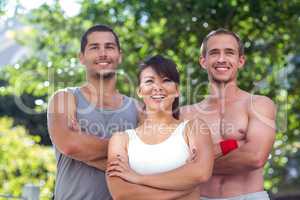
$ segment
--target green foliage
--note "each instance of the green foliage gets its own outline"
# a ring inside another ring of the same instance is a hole
[[[181,74],[181,104],[190,104],[201,100],[207,92],[207,76],[204,70],[200,70],[198,62],[200,44],[204,36],[213,29],[224,27],[239,33],[245,45],[247,60],[245,68],[240,71],[239,83],[241,88],[254,93],[266,95],[273,99],[278,107],[277,123],[278,131],[272,157],[265,170],[265,188],[276,192],[279,185],[299,183],[297,178],[288,178],[288,165],[291,157],[299,163],[299,120],[300,107],[299,94],[299,67],[294,67],[298,64],[290,60],[300,54],[299,46],[300,40],[300,2],[296,0],[285,1],[233,0],[226,1],[212,0],[187,0],[183,1],[175,0],[171,1],[159,0],[148,1],[132,0],[118,0],[98,1],[82,0],[80,13],[73,17],[67,17],[57,1],[52,6],[44,5],[25,16],[20,16],[29,27],[16,34],[16,39],[21,43],[28,46],[33,52],[31,56],[14,66],[10,66],[2,71],[2,79],[7,85],[0,88],[0,95],[18,95],[27,94],[43,100],[43,104],[36,105],[34,111],[43,113],[46,107],[47,100],[56,89],[79,85],[85,80],[84,69],[79,63],[77,57],[80,47],[79,39],[84,31],[93,24],[102,23],[112,25],[119,35],[123,52],[123,61],[118,78],[118,87],[120,91],[132,96],[135,96],[136,74],[138,63],[150,55],[161,53],[175,60]]]
[[[15,196],[21,196],[22,188],[26,183],[31,183],[41,187],[41,199],[49,199],[52,195],[54,183],[55,171],[55,163],[53,150],[48,147],[44,147],[37,144],[40,140],[39,136],[29,136],[24,128],[19,126],[17,127],[12,127],[12,120],[7,118],[0,118],[0,147],[1,145],[0,154],[0,194],[11,194]]]

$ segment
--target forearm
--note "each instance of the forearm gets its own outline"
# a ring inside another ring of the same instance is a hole
[[[74,159],[79,160],[84,162],[95,161],[102,159],[107,157],[108,139],[103,139],[96,136],[90,135],[87,133],[78,132],[72,131],[70,131],[64,134],[68,136],[69,137],[66,137],[67,142],[62,143],[58,148],[66,155]]]
[[[85,163],[90,166],[94,167],[102,171],[105,171],[106,169],[107,163],[107,159],[98,159],[100,160],[86,161]]]
[[[217,159],[215,161],[213,172],[214,175],[228,175],[246,172],[246,171],[258,169],[261,165],[257,164],[258,160],[258,154],[254,152],[246,150],[241,148],[234,150],[225,156],[220,157]]]
[[[54,117],[50,115],[48,118],[48,128],[51,139],[53,143],[59,151],[65,155],[77,160],[82,161],[90,161],[105,158],[107,157],[108,139],[104,139],[80,130],[80,128],[75,128],[67,124],[67,118],[62,116]]]
[[[171,190],[165,190],[134,184],[125,181],[120,178],[116,177],[109,177],[108,179],[108,183],[110,191],[114,199],[119,200],[151,200],[155,199],[164,200],[178,199],[179,198],[187,195],[191,193],[193,191],[191,190],[183,190],[179,191]]]
[[[197,186],[199,183],[204,182],[208,179],[209,175],[206,175],[206,169],[204,169],[199,166],[199,168],[188,166],[194,164],[187,164],[183,166],[174,170],[158,174],[148,175],[141,176],[140,180],[140,184],[152,187],[169,190],[188,190]]]
[[[216,159],[222,156],[222,153],[219,143],[213,145],[214,153],[214,158]]]

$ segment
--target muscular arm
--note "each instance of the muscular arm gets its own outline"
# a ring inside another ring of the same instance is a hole
[[[257,97],[251,101],[249,108],[249,122],[247,134],[245,144],[239,148],[229,153],[225,156],[218,158],[215,162],[213,174],[219,175],[234,174],[251,170],[262,168],[267,160],[275,139],[275,118],[276,110],[275,106],[271,100],[265,97]]]
[[[102,171],[105,171],[106,169],[107,164],[107,160],[105,157],[104,159],[100,159],[91,161],[83,161],[88,165],[94,167]]]
[[[189,144],[191,149],[195,149],[197,151],[197,155],[195,160],[184,165],[176,169],[166,172],[157,174],[149,175],[142,176],[140,183],[148,186],[172,190],[183,190],[190,189],[198,185],[199,183],[207,181],[210,177],[212,173],[213,163],[213,146],[209,130],[205,123],[203,121],[196,119],[189,121],[185,129],[188,136]]]
[[[64,154],[74,159],[79,160],[85,162],[90,165],[96,167],[100,169],[105,165],[105,159],[107,155],[108,139],[101,139],[98,137],[84,133],[79,130],[75,130],[72,128],[70,128],[70,122],[76,118],[75,111],[76,113],[76,108],[75,97],[71,93],[64,91],[60,91],[55,94],[50,101],[48,109],[48,128],[50,135],[52,141],[58,150]]]
[[[107,181],[110,192],[112,195],[113,199],[120,200],[151,200],[155,199],[166,200],[176,199],[188,194],[192,191],[190,190],[178,191],[164,190],[136,184],[129,183],[118,177],[113,177],[107,176]],[[115,133],[110,140],[109,145],[108,160],[111,161],[117,157],[117,155],[125,156],[127,157],[126,143],[126,139],[125,135]]]

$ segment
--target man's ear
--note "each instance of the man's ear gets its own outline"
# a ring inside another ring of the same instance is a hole
[[[207,69],[206,64],[206,58],[204,56],[200,55],[199,59],[199,63],[202,68],[206,70]]]
[[[119,53],[120,53],[120,54],[118,62],[119,65],[120,63],[121,65],[122,61],[123,54],[121,49]]]
[[[245,55],[241,55],[239,58],[239,62],[238,69],[242,69],[244,67],[246,60],[246,59]]]
[[[83,65],[84,65],[84,56],[82,52],[81,51],[78,55],[80,63]]]

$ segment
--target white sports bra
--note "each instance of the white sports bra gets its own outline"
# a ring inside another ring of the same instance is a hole
[[[134,129],[126,130],[126,132],[129,136],[128,149],[129,164],[131,168],[138,173],[145,175],[150,174],[160,173],[172,170],[181,166],[185,164],[190,155],[190,150],[184,138],[184,130],[186,125],[188,121],[183,121],[185,122],[180,123],[167,139],[162,142],[158,144],[145,144],[139,137]]]

